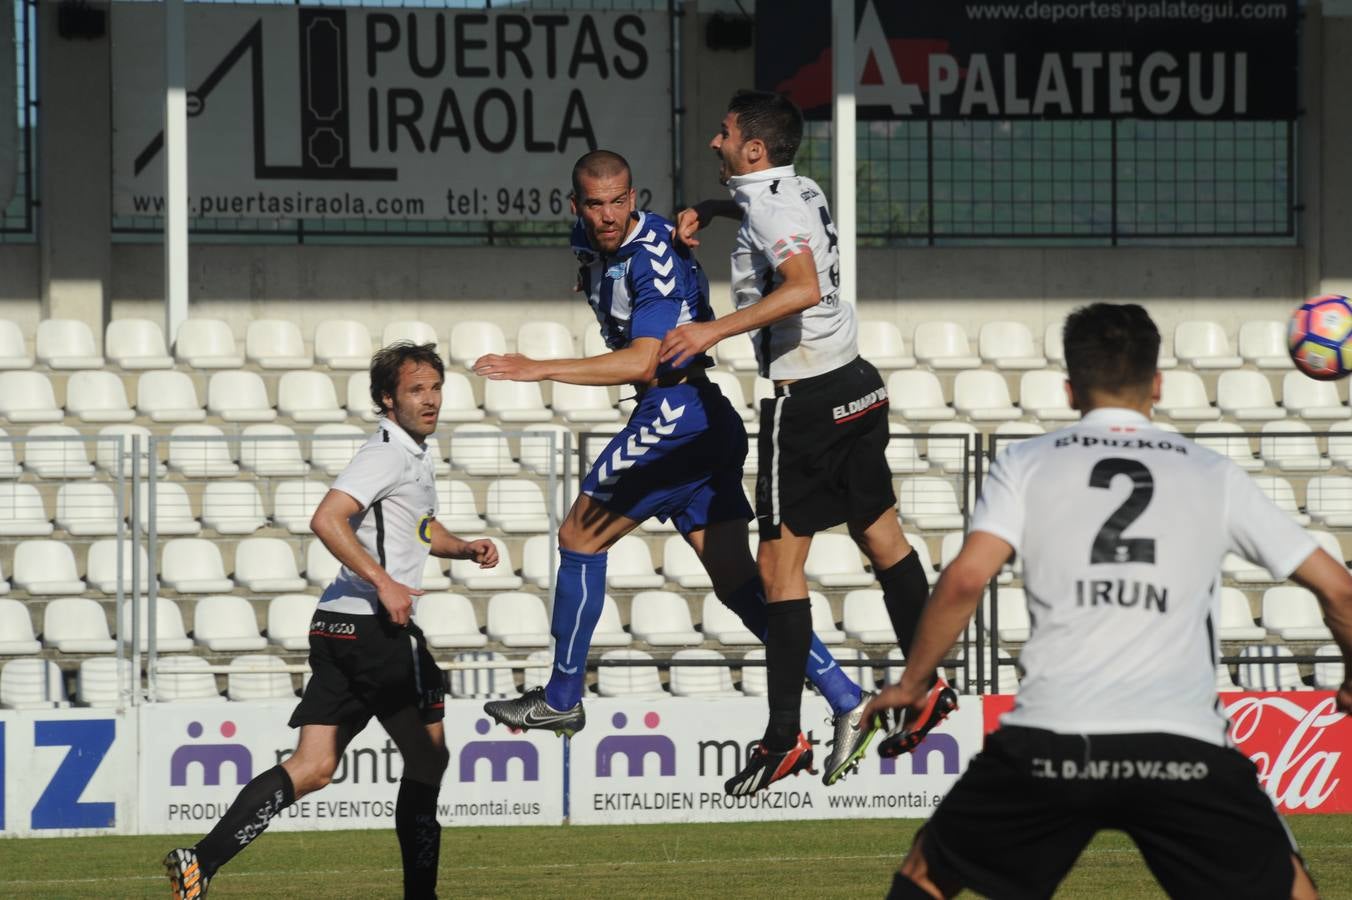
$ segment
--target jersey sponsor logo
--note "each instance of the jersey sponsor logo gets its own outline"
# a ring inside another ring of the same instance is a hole
[[[1166,439],[1161,440],[1141,438],[1108,438],[1073,433],[1055,439],[1054,446],[1058,448],[1077,444],[1087,448],[1098,446],[1123,449],[1139,449],[1169,451],[1187,455],[1188,449],[1184,444]]]
[[[426,515],[419,521],[417,532],[420,540],[423,544],[431,546],[431,537],[430,526],[434,518],[432,515]]]
[[[605,277],[615,280],[623,279],[627,273],[629,268],[630,260],[627,259],[622,262],[616,264],[607,269],[605,273]]]
[[[856,399],[851,401],[846,404],[835,406],[832,411],[833,419],[837,422],[847,421],[861,416],[874,409],[886,406],[888,402],[888,396],[886,388],[880,387]]]
[[[322,619],[314,619],[311,623],[309,635],[332,638],[352,640],[356,639],[356,624],[349,621],[338,621]]]
[[[1137,581],[1129,581],[1122,579],[1095,579],[1091,580],[1077,580],[1075,584],[1076,607],[1117,606],[1127,608],[1139,606],[1144,610],[1154,609],[1160,613],[1167,612],[1167,588]]]
[[[1092,780],[1096,781],[1115,780],[1193,781],[1205,779],[1209,774],[1209,768],[1204,761],[1109,759],[1084,760],[1032,758],[1030,775],[1034,778],[1064,780]]]
[[[806,202],[821,195],[814,189],[808,189],[800,193],[801,199]]]

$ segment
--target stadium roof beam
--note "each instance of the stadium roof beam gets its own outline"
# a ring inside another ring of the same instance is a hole
[[[839,296],[842,301],[854,304],[857,296],[856,215],[856,129],[855,0],[832,0],[833,119],[832,140],[832,187],[839,256]]]
[[[164,124],[165,174],[164,197],[164,268],[165,332],[171,347],[178,327],[186,318],[188,309],[188,165],[184,0],[164,0],[165,120]]]

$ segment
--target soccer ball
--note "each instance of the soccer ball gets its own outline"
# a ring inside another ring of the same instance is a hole
[[[1345,377],[1352,371],[1352,301],[1341,295],[1328,294],[1311,299],[1292,312],[1288,327],[1288,346],[1290,355],[1297,368],[1309,377],[1318,380],[1333,380]]]

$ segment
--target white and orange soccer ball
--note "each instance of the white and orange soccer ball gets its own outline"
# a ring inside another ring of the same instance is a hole
[[[1288,327],[1288,348],[1292,359],[1298,369],[1310,377],[1319,380],[1337,380],[1352,373],[1352,302],[1346,297],[1328,293],[1311,299],[1292,312]]]

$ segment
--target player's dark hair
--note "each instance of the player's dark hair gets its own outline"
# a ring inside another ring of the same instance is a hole
[[[803,130],[803,118],[801,112],[793,102],[783,95],[762,91],[739,90],[728,104],[728,111],[734,113],[744,140],[759,139],[765,144],[771,166],[792,165],[801,141]]]
[[[1161,338],[1157,327],[1144,308],[1137,304],[1094,303],[1074,310],[1067,318],[1062,332],[1068,378],[1077,394],[1083,396],[1095,391],[1117,394],[1123,391],[1149,390],[1156,372]]]
[[[598,149],[585,154],[576,161],[572,171],[571,179],[573,196],[578,199],[582,199],[582,190],[579,179],[584,176],[594,179],[613,177],[623,174],[627,175],[632,187],[632,173],[627,160],[621,155],[610,150]]]
[[[390,411],[383,400],[386,395],[393,397],[397,392],[399,373],[405,362],[424,364],[434,369],[440,377],[444,377],[444,365],[436,350],[435,343],[417,344],[407,340],[401,340],[384,347],[373,355],[369,369],[370,383],[370,396],[375,408],[374,412],[379,415],[386,414]]]

